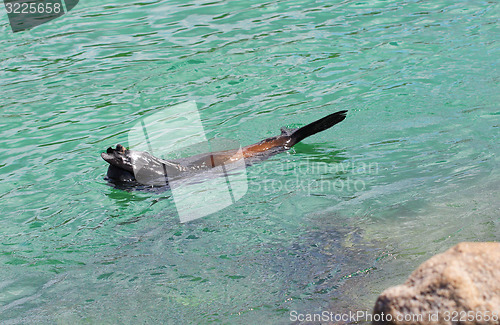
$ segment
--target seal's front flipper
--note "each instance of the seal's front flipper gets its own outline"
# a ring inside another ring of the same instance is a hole
[[[344,120],[346,117],[347,110],[343,110],[332,114],[325,117],[300,128],[292,130],[284,128],[281,129],[282,134],[290,135],[290,141],[289,143],[290,147],[301,141],[305,138],[327,129]]]

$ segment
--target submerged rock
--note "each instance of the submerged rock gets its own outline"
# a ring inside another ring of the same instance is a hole
[[[404,284],[387,289],[378,297],[374,310],[374,324],[500,324],[500,243],[493,242],[481,243],[469,243],[465,242],[457,245],[445,252],[431,258],[418,267],[410,276]]]

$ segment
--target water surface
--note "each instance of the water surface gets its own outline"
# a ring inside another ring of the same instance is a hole
[[[288,324],[290,311],[306,312],[370,310],[382,289],[401,282],[423,261],[461,241],[499,241],[499,180],[498,3],[489,1],[264,1],[126,1],[114,2],[83,1],[61,18],[26,32],[12,34],[4,10],[0,15],[1,68],[0,137],[0,321],[7,324],[44,323],[241,323]],[[126,192],[109,186],[104,179],[107,164],[98,155],[109,146],[127,142],[127,131],[143,117],[190,99],[196,101],[208,138],[232,138],[246,145],[277,134],[281,126],[298,127],[338,110],[349,110],[348,118],[332,129],[305,140],[294,149],[248,169],[249,191],[239,202],[215,214],[186,224],[179,223],[171,193]]]

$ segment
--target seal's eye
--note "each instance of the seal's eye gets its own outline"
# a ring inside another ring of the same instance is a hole
[[[125,148],[120,144],[117,144],[116,148],[116,152],[117,151],[121,153],[124,153],[125,152]]]
[[[110,147],[109,147],[106,152],[109,154],[113,153],[114,150]]]

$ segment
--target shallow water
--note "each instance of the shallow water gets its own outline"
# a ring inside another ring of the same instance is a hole
[[[378,294],[386,287],[402,282],[419,263],[459,242],[500,240],[499,181],[498,3],[485,1],[342,1],[164,1],[105,3],[87,0],[62,17],[26,32],[12,34],[5,11],[0,11],[1,46],[0,159],[0,320],[5,324],[43,323],[289,323],[289,312],[370,310]],[[208,138],[232,138],[246,145],[277,134],[281,126],[298,127],[338,110],[349,109],[348,119],[333,128],[307,139],[293,149],[247,169],[248,191],[236,204],[207,217],[181,225],[170,193],[128,192],[110,187],[104,179],[107,166],[98,155],[111,145],[127,142],[127,131],[143,117],[182,102],[196,100]]]

